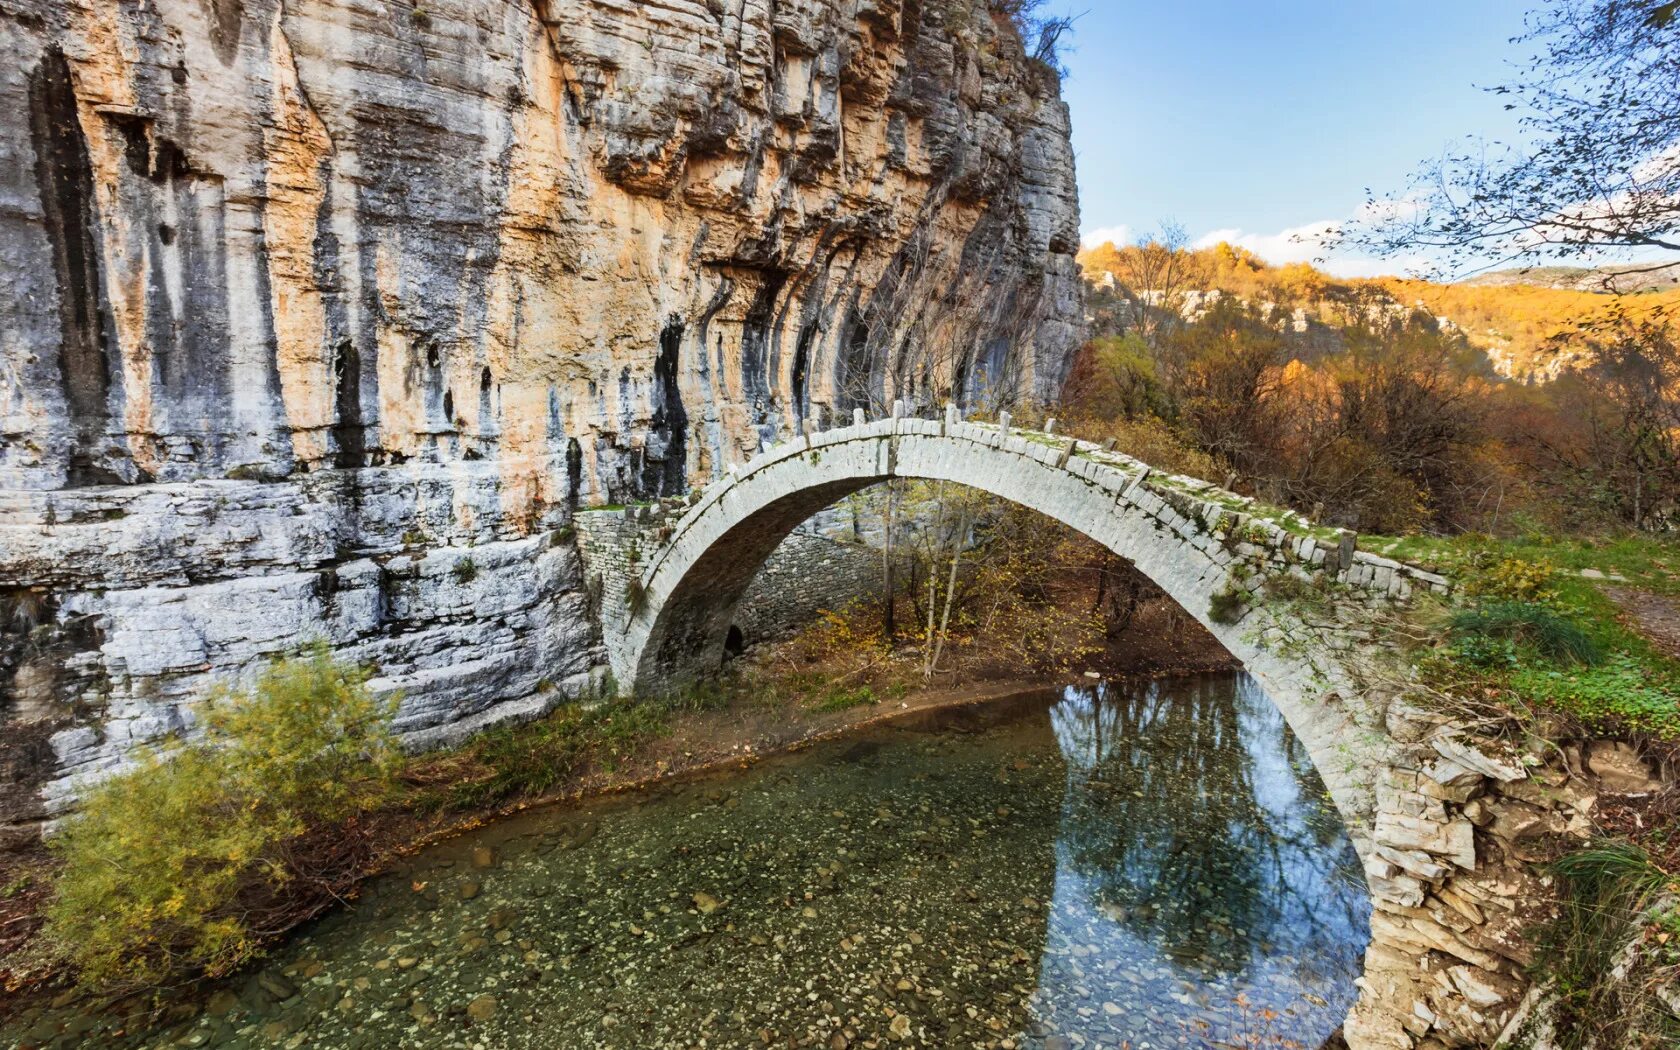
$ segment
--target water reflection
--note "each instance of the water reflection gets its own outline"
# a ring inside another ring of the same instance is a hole
[[[1224,675],[1130,686],[1071,689],[1049,714],[1068,772],[1058,840],[1054,903],[1034,1010],[1046,1029],[1077,1025],[1096,985],[1111,997],[1098,1004],[1109,1028],[1138,1046],[1318,1046],[1350,1005],[1368,930],[1368,909],[1356,858],[1301,745],[1257,684],[1247,675]]]
[[[1366,934],[1364,897],[1351,849],[1305,757],[1267,698],[1246,677],[1216,676],[1026,698],[901,722],[704,782],[667,786],[649,795],[526,813],[425,852],[280,949],[265,970],[233,981],[203,1008],[183,1009],[167,1029],[137,1034],[118,1018],[84,1019],[72,1009],[29,1013],[0,1045],[374,1048],[569,1048],[924,1047],[1145,1050],[1318,1046],[1348,1008]]]

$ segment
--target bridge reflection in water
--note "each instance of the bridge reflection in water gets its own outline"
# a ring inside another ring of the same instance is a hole
[[[1366,944],[1370,908],[1357,857],[1308,757],[1262,689],[1246,674],[1070,689],[1049,715],[1068,770],[1058,838],[1054,898],[1033,1012],[1043,1031],[1081,1031],[1096,1021],[1135,1046],[1319,1047],[1351,1006]]]

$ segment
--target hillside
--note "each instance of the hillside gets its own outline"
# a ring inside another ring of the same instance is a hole
[[[1680,286],[1680,261],[1651,270],[1645,265],[1606,266],[1593,268],[1561,266],[1540,266],[1503,269],[1467,279],[1461,284],[1500,286],[1522,285],[1590,292],[1636,293],[1669,290]]]
[[[1171,263],[1140,258],[1139,250],[1106,244],[1086,249],[1078,258],[1093,289],[1093,308],[1100,311],[1110,282],[1118,290],[1141,284],[1144,299],[1160,298],[1148,288],[1175,280],[1178,293],[1214,291],[1287,307],[1298,332],[1322,326],[1334,329],[1360,321],[1368,323],[1418,308],[1464,334],[1500,374],[1519,379],[1544,381],[1580,364],[1584,356],[1576,333],[1606,323],[1618,311],[1630,317],[1673,315],[1680,310],[1680,264],[1640,277],[1655,290],[1617,295],[1588,289],[1616,279],[1617,270],[1555,267],[1503,271],[1460,283],[1442,283],[1402,278],[1339,279],[1304,263],[1274,266],[1244,250],[1223,243],[1208,249],[1177,252]],[[1199,303],[1205,296],[1195,295],[1188,300]]]

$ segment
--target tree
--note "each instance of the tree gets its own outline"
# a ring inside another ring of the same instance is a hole
[[[1680,0],[1559,0],[1530,18],[1521,40],[1537,47],[1519,82],[1491,89],[1511,99],[1506,108],[1522,110],[1523,144],[1493,150],[1479,143],[1424,166],[1404,194],[1367,205],[1377,218],[1353,229],[1349,241],[1387,256],[1421,248],[1443,253],[1449,270],[1500,260],[1570,259],[1600,249],[1680,249]]]
[[[1158,232],[1117,251],[1113,259],[1114,273],[1131,305],[1129,328],[1151,346],[1158,346],[1161,339],[1184,324],[1184,308],[1188,292],[1205,289],[1208,275],[1201,254],[1188,250],[1188,236],[1182,226],[1171,221],[1162,223]]]
[[[1174,334],[1161,354],[1177,393],[1182,419],[1196,446],[1245,473],[1261,473],[1269,469],[1286,410],[1274,397],[1290,354],[1283,335],[1253,308],[1230,300],[1221,300],[1197,323]]]
[[[1101,418],[1133,420],[1153,414],[1164,415],[1167,410],[1166,395],[1159,380],[1154,354],[1146,343],[1134,332],[1123,336],[1105,336],[1092,340],[1076,357],[1064,394],[1064,403],[1070,407]]]
[[[1680,502],[1680,349],[1668,327],[1649,321],[1627,322],[1596,336],[1590,343],[1595,363],[1589,370],[1564,383],[1560,395],[1577,423],[1576,437],[1568,446],[1550,446],[1558,460],[1586,489],[1590,498],[1623,524],[1642,529],[1660,528],[1671,523]]]

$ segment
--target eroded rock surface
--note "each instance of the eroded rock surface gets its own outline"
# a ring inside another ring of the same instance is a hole
[[[604,664],[568,522],[573,508],[678,493],[779,436],[887,401],[1048,395],[1059,386],[1081,322],[1073,158],[1056,81],[977,0],[158,0],[20,0],[0,7],[0,195],[0,687],[5,719],[53,726],[53,804],[72,798],[69,775],[108,767],[133,745],[184,725],[187,702],[214,678],[243,674],[312,635],[382,669],[382,684],[404,690],[403,727],[428,741],[592,687]]]

